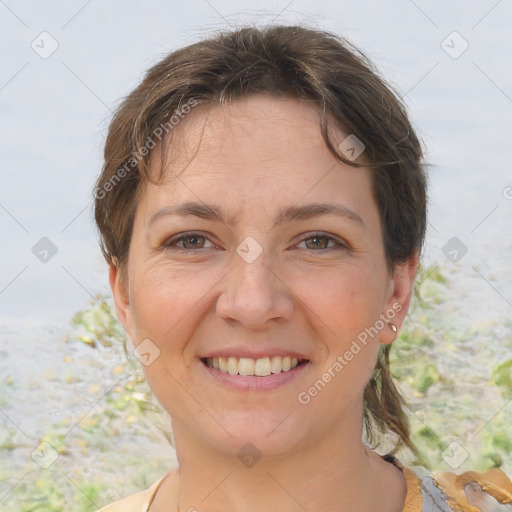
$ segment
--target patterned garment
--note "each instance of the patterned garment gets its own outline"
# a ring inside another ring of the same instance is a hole
[[[504,472],[497,468],[490,469],[486,471],[467,471],[457,475],[452,472],[442,472],[436,471],[429,475],[418,476],[411,468],[405,467],[393,456],[388,454],[381,457],[402,470],[407,484],[407,492],[403,512],[512,512],[512,482]]]
[[[401,470],[406,481],[407,489],[403,512],[512,512],[512,482],[501,469],[495,468],[485,471],[467,471],[458,475],[452,472],[435,472],[431,474],[420,476],[410,468],[403,466],[397,458],[390,454],[380,455],[386,461],[393,464]],[[150,512],[150,507],[161,484],[167,475],[165,475],[146,490],[102,508],[98,512]]]

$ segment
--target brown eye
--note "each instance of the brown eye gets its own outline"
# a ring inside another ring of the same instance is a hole
[[[305,239],[306,245],[308,248],[315,249],[326,249],[330,239],[329,237],[318,235],[313,236],[315,237],[311,237],[307,239]],[[310,243],[308,247],[308,241],[311,241],[311,245]]]
[[[313,234],[313,235],[303,239],[303,241],[307,249],[318,250],[320,251],[323,250],[348,249],[347,245],[330,236],[318,233],[320,234]],[[329,245],[332,241],[332,243],[329,247]]]
[[[188,249],[200,248],[204,246],[204,241],[205,237],[194,235],[191,235],[183,237],[177,240],[183,242],[183,248]]]
[[[214,245],[209,241],[207,237],[198,233],[188,233],[169,239],[162,244],[162,247],[167,250],[177,251],[178,252],[192,252],[198,249],[209,249]],[[210,246],[204,246],[207,241],[212,245]]]

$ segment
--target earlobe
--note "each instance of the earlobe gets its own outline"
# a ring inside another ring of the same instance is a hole
[[[419,255],[416,250],[413,255],[404,263],[396,267],[392,279],[390,295],[386,303],[386,309],[383,314],[387,317],[387,322],[384,328],[379,332],[379,339],[382,344],[391,344],[396,338],[402,326],[408,311],[412,295],[413,288],[419,262]]]

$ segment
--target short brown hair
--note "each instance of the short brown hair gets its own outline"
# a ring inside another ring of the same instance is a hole
[[[219,105],[254,94],[263,93],[313,102],[321,108],[320,130],[326,145],[337,159],[349,165],[371,167],[373,192],[380,213],[386,262],[390,272],[422,249],[426,225],[426,197],[427,181],[422,161],[423,152],[399,95],[380,76],[365,55],[347,41],[334,34],[300,26],[268,26],[264,28],[247,27],[234,31],[224,31],[170,54],[148,70],[139,86],[125,98],[115,113],[109,129],[104,152],[105,162],[95,188],[95,219],[101,235],[101,249],[108,263],[115,264],[122,273],[126,267],[137,201],[144,180],[152,181],[149,171],[149,146],[158,133],[164,147],[173,123],[192,102]],[[401,407],[405,402],[393,383],[389,369],[389,345],[381,347],[374,372],[364,391],[364,422],[369,442],[375,441],[375,425],[383,434],[390,430],[399,436],[392,453],[405,444],[422,461],[421,456],[410,439],[408,419]],[[364,163],[358,163],[337,150],[330,139],[328,127],[332,120],[364,144]],[[162,139],[162,128],[166,133]]]

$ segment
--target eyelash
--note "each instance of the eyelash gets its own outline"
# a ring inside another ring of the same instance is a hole
[[[179,248],[173,245],[183,240],[194,237],[204,238],[208,240],[208,237],[198,232],[190,232],[188,233],[184,233],[177,237],[168,239],[162,244],[162,248],[167,249],[171,249],[174,251],[181,253],[189,253],[196,252],[201,249],[208,249],[210,247],[194,249],[189,249]],[[323,238],[327,240],[327,243],[334,242],[336,246],[320,249],[304,249],[310,251],[319,252],[340,249],[348,250],[349,248],[347,244],[340,242],[335,238],[325,234],[316,232],[309,234],[306,238],[301,239],[300,243],[315,238]]]

